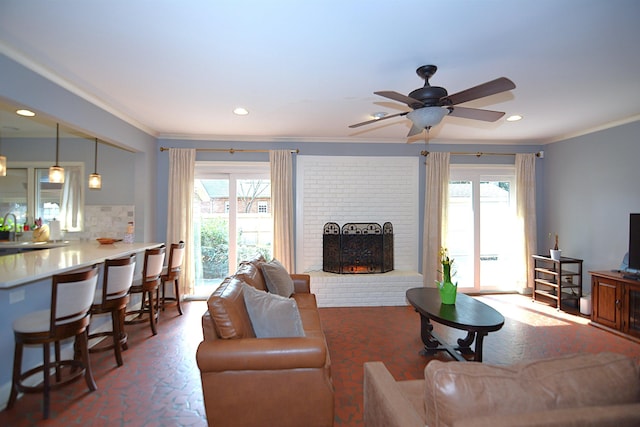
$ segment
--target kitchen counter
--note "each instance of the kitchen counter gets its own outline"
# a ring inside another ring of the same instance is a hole
[[[5,249],[47,249],[59,247],[67,246],[72,242],[68,241],[46,241],[42,242],[24,241],[0,241],[0,250]]]
[[[42,242],[24,241],[0,241],[0,256],[8,255],[37,250],[68,246],[71,241],[46,241]]]
[[[0,256],[0,289],[7,289],[22,285],[58,274],[104,262],[105,259],[123,257],[133,253],[142,252],[149,248],[159,247],[162,243],[116,243],[108,245],[102,245],[94,241],[87,242],[71,241],[65,245],[48,249],[32,250],[14,254]]]

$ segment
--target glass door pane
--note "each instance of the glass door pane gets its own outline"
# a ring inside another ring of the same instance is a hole
[[[513,290],[515,286],[515,280],[513,268],[516,264],[512,258],[515,251],[512,228],[514,219],[514,198],[512,194],[512,183],[508,180],[481,180],[480,185],[480,285],[481,289],[504,290]]]
[[[229,179],[195,179],[195,185],[194,206],[193,210],[195,261],[195,273],[196,293],[200,295],[208,295],[219,285],[228,274],[229,268]]]
[[[268,261],[272,258],[272,245],[273,225],[271,213],[271,194],[270,181],[266,179],[239,179],[236,186],[237,192],[237,262],[248,259],[257,253],[261,253]]]
[[[459,288],[474,288],[475,279],[474,252],[474,228],[473,186],[471,181],[450,181],[449,187],[448,237],[447,235],[448,248],[450,257],[454,259],[454,267],[456,274],[452,279],[454,283],[457,282]]]

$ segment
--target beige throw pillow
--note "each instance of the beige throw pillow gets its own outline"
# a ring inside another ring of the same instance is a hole
[[[259,264],[264,276],[267,288],[270,292],[285,297],[290,297],[294,292],[294,283],[286,269],[274,258],[271,262]]]
[[[244,284],[243,294],[249,318],[257,338],[294,337],[305,337],[301,318],[295,299],[288,298],[258,290],[249,285]]]

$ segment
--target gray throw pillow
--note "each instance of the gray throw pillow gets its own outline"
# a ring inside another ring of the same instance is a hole
[[[294,337],[303,337],[305,336],[301,318],[296,301],[294,299],[288,298],[258,290],[249,285],[243,284],[243,295],[249,318],[257,338]]]
[[[284,266],[274,259],[271,262],[259,264],[264,276],[267,288],[270,292],[285,297],[290,297],[294,292],[294,286],[293,281]]]

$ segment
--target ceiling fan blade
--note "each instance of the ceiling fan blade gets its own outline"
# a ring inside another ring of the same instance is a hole
[[[406,104],[412,108],[418,108],[425,105],[421,101],[407,96],[394,91],[377,91],[379,92],[374,92],[374,94],[388,98],[396,101],[401,102]]]
[[[402,113],[398,113],[390,115],[385,116],[378,119],[374,119],[367,121],[355,124],[349,126],[349,128],[356,128],[365,125],[377,122],[391,118],[401,116],[408,114],[408,112],[400,112]]]
[[[494,122],[500,119],[506,113],[497,111],[480,109],[470,108],[456,106],[454,107],[449,107],[453,109],[449,115],[451,116],[483,121],[490,122]]]
[[[451,105],[455,105],[466,102],[514,89],[516,86],[512,81],[505,77],[501,77],[496,79],[479,85],[448,96],[442,99],[448,99],[451,103]]]

